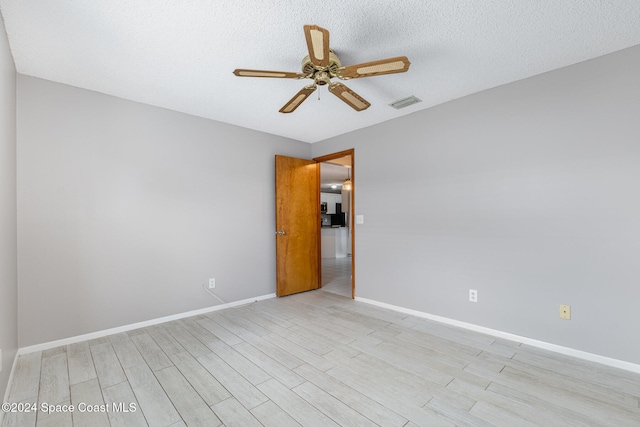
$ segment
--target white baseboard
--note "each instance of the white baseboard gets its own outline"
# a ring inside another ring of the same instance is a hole
[[[89,340],[150,326],[175,320],[216,311],[223,309],[235,307],[259,301],[276,297],[274,293],[233,302],[209,307],[164,317],[118,327],[77,336],[30,346],[18,349],[17,356],[45,350]]]
[[[640,373],[640,365],[579,350],[554,344],[536,340],[501,331],[488,328],[464,322],[419,311],[356,296],[355,300],[380,307],[427,319],[446,324],[505,339],[518,342],[539,348],[597,363],[629,371],[636,373]]]

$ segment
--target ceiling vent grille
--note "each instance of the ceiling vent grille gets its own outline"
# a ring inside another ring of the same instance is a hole
[[[419,102],[421,102],[421,100],[414,96],[411,96],[397,101],[391,104],[390,104],[393,108],[398,109],[404,108]]]

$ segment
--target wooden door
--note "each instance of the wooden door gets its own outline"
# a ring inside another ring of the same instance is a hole
[[[310,160],[306,160],[282,156],[276,156],[275,160],[276,180],[276,295],[280,297],[319,288],[320,284],[320,228],[319,167],[317,162]]]

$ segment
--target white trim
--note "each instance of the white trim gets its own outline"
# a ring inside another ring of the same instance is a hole
[[[488,328],[477,325],[464,322],[419,311],[360,297],[355,297],[355,300],[361,302],[389,309],[407,314],[466,329],[521,343],[551,351],[561,354],[578,358],[629,371],[636,373],[640,373],[640,365],[579,350],[554,344],[536,340],[501,331]]]
[[[242,300],[187,312],[141,322],[90,333],[82,335],[39,344],[18,349],[17,356],[80,342],[119,333],[154,325],[184,318],[221,310],[222,309],[235,307],[259,301],[276,297],[275,293]]]

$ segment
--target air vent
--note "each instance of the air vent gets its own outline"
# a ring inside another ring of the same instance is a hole
[[[411,96],[397,101],[391,104],[390,105],[396,109],[399,109],[407,107],[416,103],[421,102],[421,100],[414,96]]]

